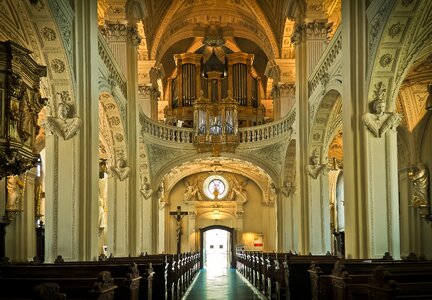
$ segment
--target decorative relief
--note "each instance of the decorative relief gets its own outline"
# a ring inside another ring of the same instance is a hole
[[[285,181],[281,189],[282,194],[286,197],[288,197],[294,194],[296,190],[296,189],[295,185],[291,182]]]
[[[320,159],[317,148],[315,149],[312,154],[310,158],[310,164],[306,165],[306,171],[308,175],[314,179],[317,179],[319,175],[324,174],[327,169],[327,165],[326,164],[322,164],[320,163]]]
[[[383,5],[372,19],[369,26],[370,30],[369,31],[370,38],[369,47],[369,54],[372,55],[378,41],[378,35],[381,28],[385,19],[385,15],[388,10],[388,6],[390,1],[386,1]]]
[[[413,0],[402,0],[402,5],[406,7],[407,7],[413,3]]]
[[[113,116],[109,118],[109,122],[111,126],[116,126],[120,125],[120,118],[116,116]]]
[[[295,29],[291,38],[291,43],[295,45],[299,43],[304,39],[322,39],[328,42],[329,40],[329,35],[332,30],[332,23],[323,22],[319,22],[315,21],[317,22],[313,22],[302,24],[295,25]]]
[[[63,73],[65,70],[65,65],[63,61],[59,59],[53,59],[51,62],[51,67],[55,73]]]
[[[126,162],[123,156],[119,156],[116,161],[116,167],[112,166],[111,169],[114,175],[115,174],[117,176],[120,181],[122,181],[128,177],[131,170],[130,167],[126,166]]]
[[[70,65],[73,65],[73,57],[72,52],[73,54],[72,48],[73,50],[72,41],[73,43],[72,34],[72,27],[73,29],[72,21],[67,18],[63,10],[58,1],[49,0],[50,4],[52,4],[54,15],[56,19],[58,26],[67,55]]]
[[[268,187],[267,190],[267,200],[264,204],[270,207],[274,207],[276,205],[277,201],[278,190],[273,182],[271,182]]]
[[[81,124],[81,120],[77,117],[72,117],[72,106],[67,102],[71,101],[68,91],[58,92],[59,103],[57,106],[57,116],[52,116],[48,115],[42,124],[46,130],[52,134],[55,134],[61,137],[65,140],[67,140],[75,136]]]
[[[388,34],[392,39],[400,35],[402,31],[402,26],[403,26],[399,21],[398,23],[392,24],[389,29]]]
[[[372,113],[367,113],[363,115],[363,120],[365,125],[374,136],[379,138],[383,136],[388,129],[395,129],[399,124],[401,120],[401,116],[397,113],[393,112],[385,112],[386,103],[384,99],[386,92],[386,87],[382,82],[378,82],[375,86],[374,95],[374,100],[372,103]]]
[[[115,40],[122,39],[126,39],[126,38],[128,34],[128,28],[127,24],[123,24],[116,22],[118,23],[110,24],[105,24],[100,30],[103,36],[108,39],[117,39]]]
[[[119,133],[117,133],[114,135],[116,142],[122,142],[124,139],[123,135]]]
[[[383,55],[382,55],[379,61],[380,65],[384,68],[389,66],[391,63],[393,59],[392,55],[388,53],[387,53]]]
[[[415,208],[419,209],[419,213],[421,217],[427,220],[431,220],[432,218],[430,211],[429,188],[429,172],[425,164],[419,161],[416,166],[412,167],[408,173],[409,178],[412,183],[412,200],[411,205]]]
[[[152,90],[152,86],[150,85],[139,85],[138,88],[138,95],[143,96],[150,96]]]
[[[116,109],[116,108],[115,104],[111,103],[107,103],[106,105],[105,103],[105,109],[108,110],[112,110]]]
[[[145,199],[149,199],[153,193],[153,191],[147,177],[141,175],[140,177],[141,179],[140,192],[143,198]]]
[[[56,34],[54,30],[50,28],[46,27],[43,27],[41,31],[42,37],[47,41],[55,41],[56,39]]]
[[[319,79],[323,87],[322,95],[324,95],[326,93],[327,85],[330,79],[330,77],[328,73],[326,72],[322,74],[319,77]]]

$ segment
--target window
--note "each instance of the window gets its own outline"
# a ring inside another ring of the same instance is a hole
[[[220,175],[210,175],[204,182],[203,189],[205,194],[207,198],[214,200],[220,200],[227,196],[228,190],[228,184],[224,177]]]

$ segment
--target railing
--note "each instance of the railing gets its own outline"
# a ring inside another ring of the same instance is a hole
[[[339,26],[327,48],[325,50],[315,68],[311,74],[308,79],[309,83],[309,96],[312,94],[324,75],[328,73],[328,71],[335,62],[336,58],[341,51],[342,47],[342,41],[341,26]]]
[[[142,133],[150,135],[154,138],[159,139],[163,141],[181,143],[193,143],[193,136],[194,130],[191,128],[185,128],[177,127],[156,122],[150,119],[142,113],[140,115],[140,121],[142,128]]]
[[[127,99],[127,91],[126,78],[122,72],[112,53],[112,52],[104,38],[101,32],[99,30],[98,35],[98,49],[99,55],[105,65],[109,71],[110,75],[110,80],[113,80],[120,89],[125,99]]]
[[[292,110],[288,116],[281,120],[263,125],[239,129],[239,143],[249,143],[265,141],[292,132],[292,128],[295,118],[295,110]],[[162,141],[178,143],[193,143],[194,133],[194,129],[177,127],[156,122],[150,119],[141,112],[140,115],[140,121],[142,128],[142,135],[149,135],[154,138]]]
[[[292,132],[292,127],[294,123],[295,119],[295,110],[292,110],[288,116],[276,122],[268,123],[263,125],[251,127],[243,128],[239,128],[239,143],[246,143],[259,142],[267,140]]]

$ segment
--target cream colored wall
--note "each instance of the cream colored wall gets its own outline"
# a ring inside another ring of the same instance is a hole
[[[183,234],[181,244],[181,251],[193,251],[199,249],[199,229],[214,225],[221,225],[235,229],[236,235],[236,244],[243,244],[242,237],[242,233],[263,233],[264,251],[276,251],[276,245],[277,236],[276,225],[276,209],[265,205],[263,199],[262,192],[257,184],[250,180],[245,188],[248,199],[247,203],[243,205],[243,217],[236,217],[231,209],[227,208],[219,208],[220,214],[220,219],[216,220],[212,219],[212,212],[213,208],[196,209],[196,216],[192,215],[183,217],[182,222],[182,229]],[[165,253],[176,253],[176,219],[168,213],[176,210],[179,205],[183,211],[193,212],[193,206],[187,204],[183,201],[183,197],[186,187],[181,180],[173,187],[169,193],[169,203],[165,208],[165,216],[166,220],[164,229],[165,233]]]

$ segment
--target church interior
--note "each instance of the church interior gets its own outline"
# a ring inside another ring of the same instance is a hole
[[[379,259],[386,255],[398,260],[414,257],[432,260],[432,191],[429,185],[432,156],[432,2],[426,0],[132,0],[0,0],[0,260],[5,263],[52,263],[60,257],[67,262],[94,261],[107,258],[159,254],[196,253],[209,256],[217,250],[205,236],[215,236],[215,247],[223,248],[228,265],[235,267],[236,252],[279,253],[343,257],[347,259]]]

